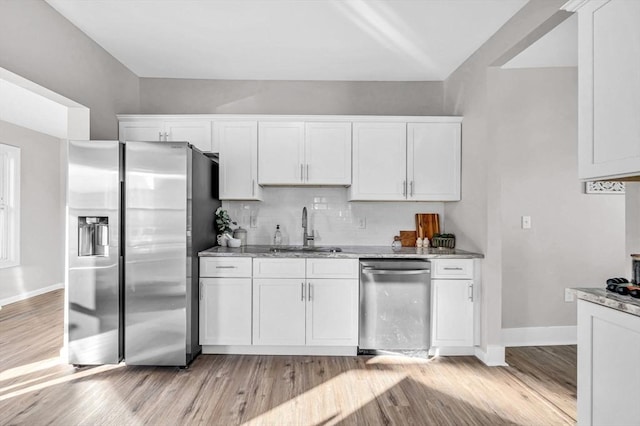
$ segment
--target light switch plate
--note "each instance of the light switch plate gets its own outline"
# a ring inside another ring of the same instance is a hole
[[[574,302],[575,300],[575,292],[570,288],[565,288],[564,297],[564,301],[568,303],[570,302]]]

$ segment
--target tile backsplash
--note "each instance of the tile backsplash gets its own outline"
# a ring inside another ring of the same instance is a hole
[[[349,202],[347,188],[313,187],[309,188],[287,187],[263,187],[263,201],[223,201],[222,205],[228,212],[231,218],[248,231],[247,240],[248,244],[272,245],[276,224],[280,225],[284,245],[301,245],[303,230],[301,225],[302,217],[302,208],[306,206],[308,211],[308,231],[315,230],[315,245],[391,245],[394,235],[399,235],[399,230],[415,230],[415,213],[438,213],[440,217],[440,227],[444,230],[444,204],[440,202]]]

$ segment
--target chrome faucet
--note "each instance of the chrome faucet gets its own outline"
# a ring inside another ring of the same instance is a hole
[[[304,231],[303,232],[303,245],[304,247],[309,246],[309,241],[314,241],[314,234],[313,229],[309,235],[307,228],[308,226],[307,214],[307,210],[306,207],[303,207],[302,214],[302,227]]]

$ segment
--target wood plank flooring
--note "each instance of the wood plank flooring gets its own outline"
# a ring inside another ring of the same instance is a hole
[[[404,357],[341,357],[200,355],[188,369],[117,366],[86,367],[79,369],[60,363],[58,354],[63,338],[63,293],[57,291],[3,307],[0,311],[0,425],[238,425],[499,425],[503,424],[540,425],[576,424],[576,346],[515,348],[507,349],[508,367],[487,367],[473,357],[439,357],[428,360]]]

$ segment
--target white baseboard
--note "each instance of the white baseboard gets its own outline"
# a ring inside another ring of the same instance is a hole
[[[23,300],[46,293],[52,291],[64,288],[64,283],[58,283],[53,285],[45,287],[31,291],[18,294],[18,295],[3,299],[0,300],[0,307]]]
[[[475,347],[475,356],[480,360],[487,366],[509,366],[505,361],[505,347],[498,345],[489,345],[486,351],[479,347]]]
[[[552,327],[536,327],[510,328],[502,329],[502,339],[504,346],[508,347],[527,346],[542,346],[565,345],[575,345],[577,342],[577,326],[554,326]]]

